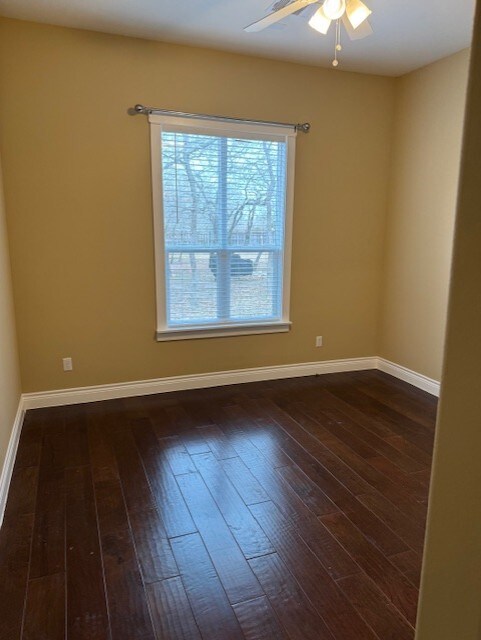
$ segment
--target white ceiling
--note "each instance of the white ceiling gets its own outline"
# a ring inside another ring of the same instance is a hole
[[[46,23],[172,42],[176,42],[330,67],[334,42],[334,28],[324,37],[308,27],[306,15],[291,16],[282,22],[259,33],[245,33],[242,28],[269,12],[269,0],[0,0],[0,15]],[[370,21],[374,30],[374,35],[360,41],[350,42],[344,37],[340,69],[389,75],[400,75],[458,51],[469,46],[475,0],[364,0],[373,11]]]

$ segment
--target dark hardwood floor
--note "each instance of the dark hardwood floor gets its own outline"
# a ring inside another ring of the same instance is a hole
[[[258,383],[29,411],[25,419],[0,540],[0,639],[5,640],[201,640],[411,640],[414,633],[436,409],[436,399],[380,372],[370,371]]]

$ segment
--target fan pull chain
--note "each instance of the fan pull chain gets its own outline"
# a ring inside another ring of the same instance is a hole
[[[337,67],[339,64],[338,56],[338,52],[342,51],[341,38],[341,23],[339,18],[336,22],[336,31],[335,52],[334,59],[332,62],[333,67]]]

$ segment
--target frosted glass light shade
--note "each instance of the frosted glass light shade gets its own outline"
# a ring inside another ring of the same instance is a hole
[[[328,19],[332,20],[336,20],[340,18],[344,13],[346,9],[346,0],[325,0],[322,7],[324,14]]]
[[[310,26],[317,31],[325,35],[327,33],[331,23],[331,19],[328,18],[325,14],[322,5],[314,14],[309,21],[309,26]]]
[[[348,0],[346,7],[346,13],[350,23],[355,30],[371,15],[372,11],[360,0]]]

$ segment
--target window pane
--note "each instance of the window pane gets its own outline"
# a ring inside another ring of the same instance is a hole
[[[214,247],[219,241],[219,141],[218,137],[166,132],[162,132],[163,205],[165,242],[167,246],[177,246],[181,245],[192,246]]]
[[[236,252],[231,255],[230,266],[231,318],[244,320],[267,319],[280,319],[281,313],[280,277],[281,273],[280,254],[271,252]]]
[[[285,143],[257,140],[231,139],[228,141],[227,160],[227,217],[228,235],[227,239],[229,246],[240,247],[244,246],[253,247],[268,245],[281,248],[284,234],[285,182],[285,158],[286,152]]]
[[[216,279],[209,265],[209,253],[187,253],[166,253],[166,270],[168,303],[167,307],[169,324],[179,324],[188,323],[192,324],[217,320],[217,294]]]

